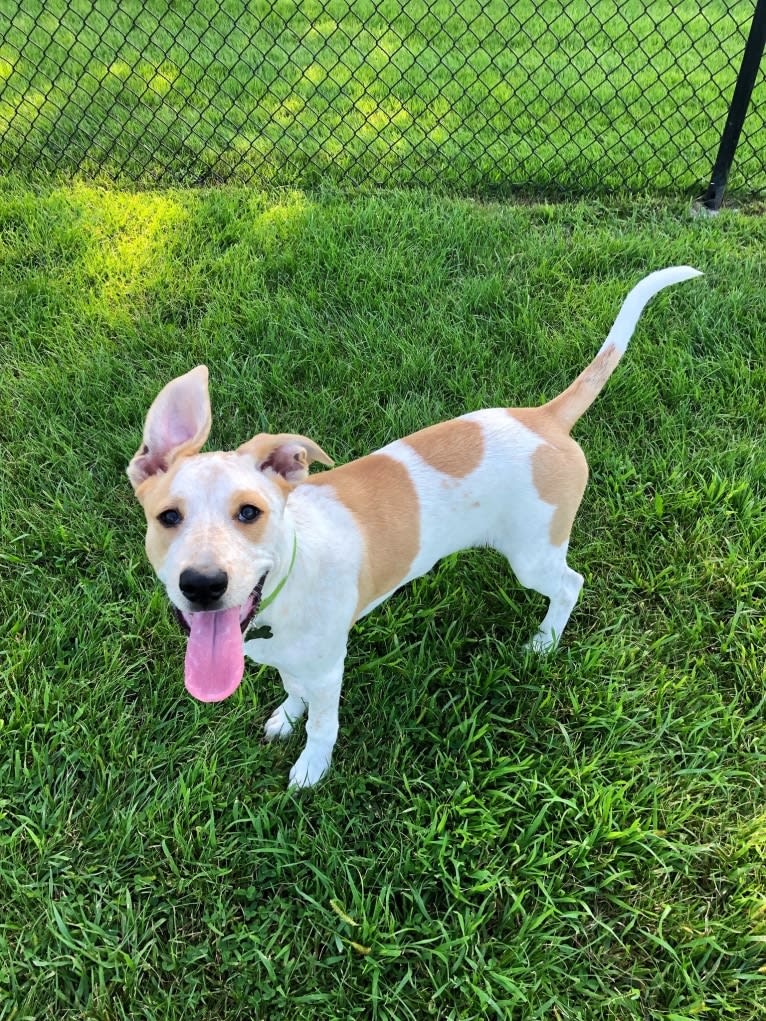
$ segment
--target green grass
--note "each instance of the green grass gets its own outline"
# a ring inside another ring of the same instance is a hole
[[[80,186],[34,190],[0,181],[0,572],[0,727],[0,1019],[407,1020],[763,1019],[766,886],[764,793],[765,391],[764,218],[744,213],[703,221],[643,199],[626,208],[591,205],[490,205],[412,193],[348,198],[235,190],[130,194]],[[520,649],[544,614],[544,600],[518,587],[499,555],[477,550],[452,557],[365,619],[352,633],[334,769],[311,793],[284,792],[302,737],[276,747],[261,744],[261,727],[281,695],[274,672],[250,668],[243,687],[223,705],[201,705],[184,694],[183,641],[144,556],[142,517],[123,471],[140,438],[144,414],[160,385],[203,359],[211,368],[213,447],[235,445],[261,429],[307,432],[342,463],[422,425],[478,407],[539,402],[561,390],[595,353],[629,287],[651,269],[684,261],[705,270],[705,278],[658,295],[644,316],[628,355],[577,432],[593,473],[573,537],[571,562],[587,581],[559,653],[539,661]]]
[[[701,192],[709,181],[752,14],[750,0],[690,2],[623,0],[571,0],[565,5],[438,0],[312,0],[306,3],[227,0],[44,0],[11,0],[0,15],[0,134],[5,135],[0,166],[124,176],[145,181],[252,180],[259,184],[314,185],[320,182],[423,184],[499,193],[519,186],[576,191],[640,189]],[[766,190],[766,125],[761,112],[766,82],[757,85],[730,185],[753,193]]]

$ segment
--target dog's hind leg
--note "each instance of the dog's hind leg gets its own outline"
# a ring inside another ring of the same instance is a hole
[[[500,523],[499,541],[490,544],[506,556],[521,584],[546,596],[550,600],[548,611],[539,628],[526,647],[537,652],[548,651],[559,641],[583,586],[583,577],[568,566],[567,557],[571,529],[587,483],[588,472],[586,460],[579,446],[570,437],[554,432],[549,440],[539,445],[532,456],[530,484],[525,493],[523,485],[518,488],[510,513],[506,510],[505,521]]]
[[[540,593],[549,599],[549,607],[546,615],[535,634],[525,647],[537,652],[546,652],[557,644],[580,594],[583,584],[583,577],[569,567],[566,561],[568,542],[557,547],[547,544],[532,550],[520,551],[517,545],[513,549],[502,543],[492,542],[493,546],[506,556],[515,574],[522,585]]]
[[[526,647],[535,652],[546,652],[557,644],[580,594],[584,579],[579,573],[571,569],[564,561],[559,572],[548,573],[544,571],[535,577],[534,583],[528,585],[549,598],[549,606],[548,611],[539,628]]]

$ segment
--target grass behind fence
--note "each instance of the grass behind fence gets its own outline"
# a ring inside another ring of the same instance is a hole
[[[312,185],[322,181],[413,183],[499,191],[522,185],[580,191],[639,189],[702,191],[709,180],[752,12],[750,2],[683,4],[575,0],[555,9],[524,0],[512,4],[415,0],[407,4],[364,0],[244,5],[237,0],[166,3],[104,0],[28,0],[5,7],[0,19],[0,130],[6,133],[1,166],[32,163],[42,169],[125,176],[146,181],[231,178],[267,183]],[[766,188],[762,151],[766,146],[766,127],[758,106],[759,84],[731,184],[757,191]]]
[[[766,821],[764,814],[765,375],[764,220],[744,214],[700,222],[644,201],[625,211],[581,205],[497,207],[414,194],[349,200],[297,194],[277,199],[242,191],[128,195],[81,187],[33,192],[8,180],[0,186],[0,439],[2,754],[0,765],[0,1018],[104,1021],[412,1019],[567,1021],[763,1018]],[[559,654],[539,661],[520,649],[544,613],[544,600],[519,588],[499,555],[481,550],[453,556],[366,618],[352,633],[334,772],[318,789],[295,796],[283,790],[301,739],[264,747],[260,730],[281,693],[273,672],[250,668],[239,692],[221,706],[196,704],[182,689],[183,641],[143,555],[142,517],[124,474],[151,399],[168,379],[204,359],[211,368],[214,446],[230,446],[263,429],[305,431],[342,462],[423,425],[479,406],[536,403],[561,390],[596,352],[628,288],[651,269],[691,262],[707,275],[656,297],[619,369],[577,430],[593,472],[572,540],[571,562],[587,580]]]

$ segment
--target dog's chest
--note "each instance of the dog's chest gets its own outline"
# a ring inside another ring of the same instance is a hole
[[[244,654],[255,663],[289,671],[296,661],[305,663],[306,653],[300,641],[290,642],[288,636],[288,629],[284,624],[275,626],[273,622],[267,622],[265,618],[256,618],[248,629],[244,637]]]

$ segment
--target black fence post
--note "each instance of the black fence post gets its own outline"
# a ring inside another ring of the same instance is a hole
[[[708,188],[702,200],[702,205],[711,211],[717,211],[721,205],[727,181],[750,100],[766,41],[766,0],[757,0],[750,30],[743,54],[742,62],[722,135],[718,153]]]

